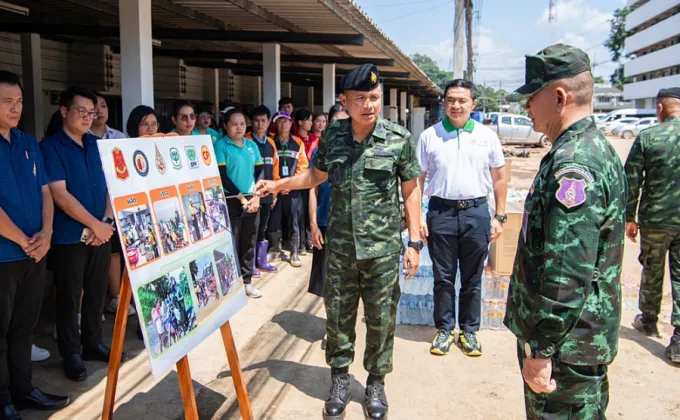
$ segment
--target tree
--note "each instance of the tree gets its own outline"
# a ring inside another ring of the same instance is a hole
[[[441,70],[436,62],[430,57],[424,54],[415,53],[410,57],[416,65],[438,86],[443,90],[447,83],[453,79],[453,73]]]
[[[602,76],[595,76],[594,79],[594,83],[601,84],[606,82]]]
[[[620,9],[616,9],[610,22],[610,31],[608,40],[604,44],[609,50],[613,61],[619,63],[621,59],[630,57],[630,54],[624,54],[625,40],[630,34],[625,28],[626,16],[631,12],[630,8],[625,7]],[[623,65],[620,65],[610,77],[610,82],[615,86],[622,89],[624,84],[631,82],[633,80],[624,77]]]

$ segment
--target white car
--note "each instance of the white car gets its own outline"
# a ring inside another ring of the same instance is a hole
[[[616,126],[616,128],[612,130],[612,135],[617,136],[623,137],[625,139],[631,139],[638,135],[640,131],[658,124],[657,118],[643,118],[632,124],[624,124]]]
[[[599,127],[603,134],[610,134],[618,125],[632,124],[638,121],[640,118],[627,117],[629,118],[622,118],[614,121],[608,122],[603,124]]]

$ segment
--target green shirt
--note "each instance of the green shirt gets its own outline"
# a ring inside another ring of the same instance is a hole
[[[559,137],[548,154],[542,159],[540,168],[526,199],[523,220],[507,303],[505,325],[522,341],[528,341],[535,350],[544,351],[552,346],[556,351],[556,357],[567,364],[586,365],[609,364],[618,352],[619,325],[621,318],[621,292],[620,281],[623,254],[626,183],[622,164],[611,144],[601,134],[591,118],[584,118],[571,126]]]
[[[639,204],[638,222],[641,227],[660,228],[680,228],[680,170],[680,117],[667,118],[663,123],[642,131],[635,140],[626,161],[625,168],[628,184],[628,199],[626,211],[626,222],[635,222]]]
[[[329,251],[359,260],[377,258],[400,252],[401,248],[400,227],[401,219],[398,194],[400,182],[412,180],[422,173],[416,157],[415,146],[410,133],[404,128],[379,117],[372,134],[362,142],[357,142],[352,138],[351,119],[338,120],[325,131],[313,163],[315,168],[328,173],[328,180],[331,187],[331,202],[327,232],[328,238],[327,244]]]

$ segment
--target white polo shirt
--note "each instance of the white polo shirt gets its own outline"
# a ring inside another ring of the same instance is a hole
[[[461,200],[485,197],[493,190],[493,183],[490,172],[490,168],[499,168],[505,166],[505,161],[500,140],[495,132],[471,118],[462,129],[457,129],[446,117],[444,120],[425,130],[418,139],[417,156],[423,172],[429,172],[429,181],[424,193],[429,196],[452,200]]]

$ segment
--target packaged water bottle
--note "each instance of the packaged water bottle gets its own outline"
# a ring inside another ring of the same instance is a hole
[[[498,276],[499,281],[498,284],[498,294],[497,299],[498,299],[504,302],[507,301],[508,293],[509,286],[510,280],[509,276]]]
[[[497,330],[500,329],[501,324],[500,324],[497,311],[498,311],[498,305],[496,300],[491,300],[489,306],[489,329],[493,330]]]
[[[482,301],[481,312],[481,316],[480,329],[484,330],[489,329],[489,315],[490,301],[486,299]]]
[[[498,302],[497,303],[497,308],[496,313],[498,320],[498,330],[505,330],[506,328],[503,322],[505,317],[506,308],[506,304],[505,301],[500,301]]]

